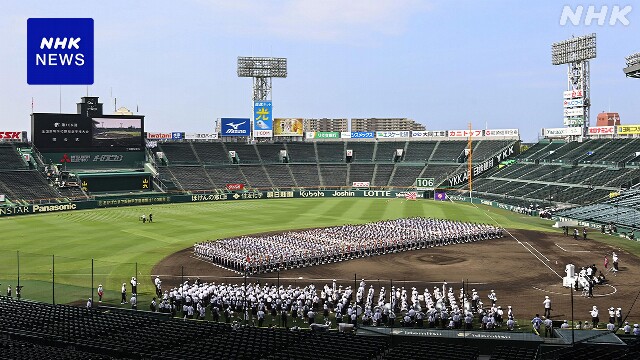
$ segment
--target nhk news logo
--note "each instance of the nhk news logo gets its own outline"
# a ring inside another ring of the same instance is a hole
[[[27,22],[27,82],[31,85],[89,85],[94,83],[94,21],[90,18],[29,18]]]

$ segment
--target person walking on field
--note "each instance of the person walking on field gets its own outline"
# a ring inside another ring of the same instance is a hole
[[[551,301],[549,297],[550,296],[545,296],[545,300],[543,301],[544,309],[544,317],[549,318],[551,317]]]
[[[127,303],[126,288],[126,283],[124,283],[122,284],[121,293],[121,304],[125,304]]]
[[[608,269],[609,261],[607,256],[605,256],[604,259],[604,267],[606,271]]]

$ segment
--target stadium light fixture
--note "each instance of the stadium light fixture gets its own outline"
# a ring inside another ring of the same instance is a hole
[[[563,96],[564,104],[564,126],[581,127],[585,134],[590,123],[590,67],[589,60],[596,58],[596,33],[586,35],[572,38],[552,44],[551,52],[553,65],[568,64],[567,79],[567,88]]]
[[[555,65],[567,64],[577,62],[585,61],[591,59],[596,58],[596,34],[592,33],[581,37],[576,37],[552,44],[552,64]]]
[[[625,73],[627,77],[640,78],[640,52],[627,56],[626,59],[626,66],[627,66],[624,70]]]
[[[237,66],[237,73],[238,77],[249,77],[253,78],[253,101],[269,100],[272,89],[272,78],[287,78],[287,58],[259,57],[238,57]]]
[[[238,77],[254,77],[271,78],[275,77],[280,78],[287,78],[287,58],[259,57],[238,57],[237,66],[237,73]]]

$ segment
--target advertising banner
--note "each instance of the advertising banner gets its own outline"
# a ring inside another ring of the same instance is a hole
[[[517,129],[488,129],[484,131],[484,136],[489,137],[495,137],[514,136],[518,136],[519,134],[519,130]]]
[[[543,129],[543,137],[559,137],[574,136],[578,136],[582,135],[582,127],[567,127],[565,128],[551,128]]]
[[[236,191],[243,190],[244,188],[244,184],[236,183],[234,184],[226,184],[226,189],[232,191]]]
[[[351,132],[350,134],[350,138],[355,139],[374,139],[375,137],[375,132]]]
[[[171,137],[172,140],[182,140],[184,137],[184,133],[180,132],[172,132]]]
[[[339,139],[341,133],[339,132],[306,132],[306,139]]]
[[[580,107],[578,108],[565,108],[564,111],[564,117],[577,116],[583,116],[584,114],[584,108]]]
[[[135,168],[142,168],[144,165],[145,156],[144,152],[77,152],[55,153],[46,153],[42,152],[42,159],[47,163],[62,164],[68,168],[126,168],[130,169]]]
[[[6,140],[13,141],[24,141],[22,134],[22,131],[0,131],[0,141],[8,141]]]
[[[351,137],[351,133],[349,132],[341,132],[340,134],[340,138],[345,139],[350,139]]]
[[[231,137],[235,136],[242,137],[246,137],[250,136],[251,132],[251,126],[249,118],[221,118],[221,137]]]
[[[446,201],[447,199],[447,197],[446,192],[434,192],[434,200],[439,201]]]
[[[613,135],[615,132],[615,126],[599,126],[595,127],[589,127],[588,130],[588,134],[591,135]]]
[[[409,138],[410,136],[410,131],[377,131],[376,134],[376,138]]]
[[[505,160],[511,156],[516,153],[513,144],[503,150],[503,151],[483,162],[474,166],[472,170],[473,174],[473,177],[475,177],[498,165],[500,162]],[[469,176],[469,171],[465,171],[450,177],[447,181],[449,186],[454,186],[458,185],[467,181]]]
[[[625,135],[640,134],[640,125],[619,125],[617,129],[617,133],[620,135]]]
[[[439,131],[411,131],[411,136],[412,138],[433,137],[447,137],[447,131],[443,130]]]
[[[184,138],[188,140],[215,140],[219,138],[217,133],[185,133]]]
[[[160,140],[164,139],[165,140],[171,140],[172,138],[172,133],[155,133],[147,132],[147,139]]]
[[[353,182],[352,185],[352,187],[359,188],[369,188],[370,186],[370,182]]]
[[[482,137],[483,135],[483,130],[450,130],[448,131],[448,135],[449,137],[458,138],[467,138],[471,136],[472,137]]]
[[[273,136],[286,136],[299,137],[303,136],[303,119],[299,118],[277,118],[273,120]],[[339,139],[339,132],[338,137]]]
[[[563,96],[564,100],[565,99],[581,98],[585,95],[583,95],[583,90],[570,90],[568,91],[564,91]]]
[[[267,137],[269,138],[273,136],[273,129],[272,106],[272,101],[254,101],[254,137]]]
[[[563,102],[563,106],[566,107],[579,107],[584,106],[584,100],[581,98],[577,98],[579,99],[569,99],[571,100],[565,99]]]
[[[563,125],[568,126],[580,126],[584,124],[584,118],[582,117],[576,117],[574,118],[564,118],[563,121]]]

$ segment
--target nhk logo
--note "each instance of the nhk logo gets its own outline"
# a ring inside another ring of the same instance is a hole
[[[32,18],[27,20],[27,82],[31,85],[89,85],[94,83],[94,24],[93,19],[87,18]]]

